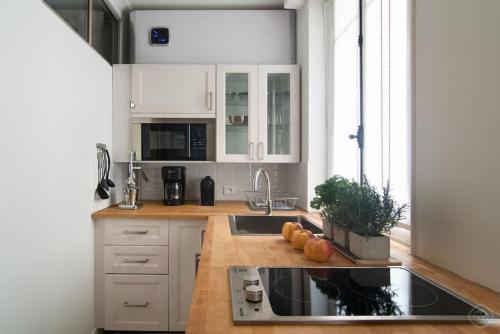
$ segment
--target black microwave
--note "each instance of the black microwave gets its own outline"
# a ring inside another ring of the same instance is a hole
[[[215,141],[215,125],[208,123],[141,123],[132,125],[133,133],[133,149],[136,153],[136,159],[143,161],[200,161],[215,160],[213,147]]]

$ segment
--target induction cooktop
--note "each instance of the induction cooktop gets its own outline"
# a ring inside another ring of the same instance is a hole
[[[383,321],[471,321],[481,324],[498,318],[481,308],[403,267],[320,267],[300,268],[278,267],[230,267],[229,272],[230,276],[233,320],[235,324],[256,323],[302,323],[306,322],[319,323],[340,323],[356,321],[378,322]]]

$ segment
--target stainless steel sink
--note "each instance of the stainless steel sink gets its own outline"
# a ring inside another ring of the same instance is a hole
[[[230,215],[229,218],[231,231],[232,235],[276,235],[281,234],[282,225],[286,222],[291,221],[301,223],[304,229],[310,230],[313,234],[323,234],[322,229],[312,223],[302,216],[255,216]]]

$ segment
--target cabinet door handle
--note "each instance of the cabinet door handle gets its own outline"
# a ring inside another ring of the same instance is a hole
[[[129,108],[132,110],[134,110],[136,107],[134,103],[132,102],[134,101],[130,101]]]
[[[252,141],[249,145],[250,160],[254,160],[255,156],[254,158],[254,144]]]
[[[201,254],[199,253],[195,253],[195,277],[196,277],[198,272],[200,260],[201,258]]]
[[[263,142],[259,142],[258,149],[258,158],[259,160],[263,160],[263,148],[264,150]]]
[[[148,230],[141,230],[135,231],[125,230],[124,229],[123,234],[129,234],[144,235],[148,233]]]
[[[149,262],[149,258],[145,258],[147,259],[137,260],[124,259],[123,262],[126,263],[137,263],[144,264]]]
[[[150,302],[146,302],[142,304],[129,304],[126,300],[123,305],[125,307],[137,307],[144,308],[148,307],[149,303]]]
[[[211,92],[213,91],[209,92],[209,110],[212,111],[213,111],[213,92]]]

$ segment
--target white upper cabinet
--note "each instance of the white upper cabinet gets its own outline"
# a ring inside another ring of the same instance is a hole
[[[217,118],[217,161],[226,162],[248,162],[257,161],[256,153],[258,138],[258,67],[254,65],[221,65],[217,67],[217,102],[218,107]]]
[[[295,65],[217,65],[217,162],[254,162],[293,163],[300,162],[300,114],[299,67]]]
[[[284,163],[300,162],[300,105],[299,70],[298,66],[292,65],[264,65],[259,67],[259,128],[258,159],[263,162]]]
[[[215,65],[178,65],[156,64],[133,64],[132,69],[132,81],[130,108],[133,117],[206,118],[215,118]]]

